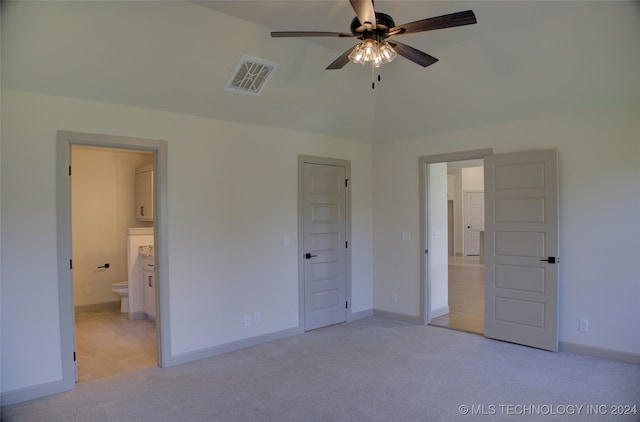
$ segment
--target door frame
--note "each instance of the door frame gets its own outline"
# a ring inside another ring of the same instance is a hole
[[[430,228],[428,225],[428,214],[431,202],[428,188],[429,184],[427,166],[431,164],[456,161],[461,161],[477,159],[483,159],[487,156],[493,155],[493,148],[483,149],[433,155],[419,157],[419,195],[420,217],[420,287],[419,296],[420,300],[418,321],[425,325],[431,323],[431,306],[430,302],[431,290],[431,283],[429,275],[429,270],[430,258],[427,252],[429,248]]]
[[[74,389],[76,384],[75,340],[75,323],[73,277],[71,267],[72,249],[71,202],[71,191],[69,170],[72,145],[78,145],[154,152],[154,226],[157,292],[156,299],[158,312],[156,316],[158,364],[161,367],[169,366],[170,352],[169,318],[168,239],[168,205],[167,198],[168,176],[168,141],[166,141],[67,131],[57,131],[57,181],[57,240],[59,309],[62,363],[62,381],[63,391]]]
[[[351,321],[353,316],[352,307],[351,261],[351,252],[352,248],[351,235],[351,167],[351,162],[347,160],[305,155],[299,155],[298,160],[298,265],[299,314],[299,327],[304,332],[306,331],[305,324],[305,297],[304,274],[304,221],[303,217],[304,207],[304,163],[345,167],[345,178],[349,181],[345,190],[345,197],[346,239],[348,246],[346,249],[346,268],[345,272],[346,292],[346,298],[348,305],[346,316],[346,322]]]

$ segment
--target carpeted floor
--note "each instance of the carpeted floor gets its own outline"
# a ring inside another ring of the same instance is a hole
[[[554,353],[487,339],[480,336],[434,327],[415,325],[375,317],[334,326],[212,358],[165,369],[152,368],[81,384],[73,391],[2,408],[2,422],[35,421],[136,421],[182,421],[441,421],[512,420],[639,421],[640,414],[612,415],[613,411],[640,407],[640,366],[565,353]]]

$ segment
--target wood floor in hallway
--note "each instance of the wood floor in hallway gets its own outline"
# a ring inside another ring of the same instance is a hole
[[[449,275],[448,286],[449,314],[438,317],[431,320],[431,325],[439,326],[483,335],[484,331],[484,265],[480,263],[478,256],[449,256]]]
[[[128,320],[127,314],[121,313],[119,308],[109,308],[92,311],[77,311],[75,315],[76,319],[76,352],[78,367],[78,382],[84,382],[107,377],[122,373],[135,371],[158,365],[156,323],[149,319]]]

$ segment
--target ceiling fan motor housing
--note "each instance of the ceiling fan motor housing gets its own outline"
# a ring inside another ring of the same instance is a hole
[[[392,17],[387,14],[379,12],[375,12],[376,20],[376,29],[368,30],[366,26],[361,24],[357,16],[353,18],[350,27],[351,33],[355,36],[361,38],[377,38],[378,40],[383,37],[386,32],[391,28],[395,27],[395,23]]]

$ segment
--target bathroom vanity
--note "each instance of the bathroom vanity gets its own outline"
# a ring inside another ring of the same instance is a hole
[[[144,303],[143,310],[148,319],[155,320],[156,318],[156,298],[155,275],[155,268],[153,246],[141,246],[139,249],[139,256],[141,264],[140,268],[142,273]]]
[[[128,318],[132,320],[148,318],[144,308],[144,296],[145,298],[143,267],[142,258],[145,256],[153,257],[154,234],[153,227],[127,228],[127,252],[129,289],[128,293],[129,301],[129,307]]]

